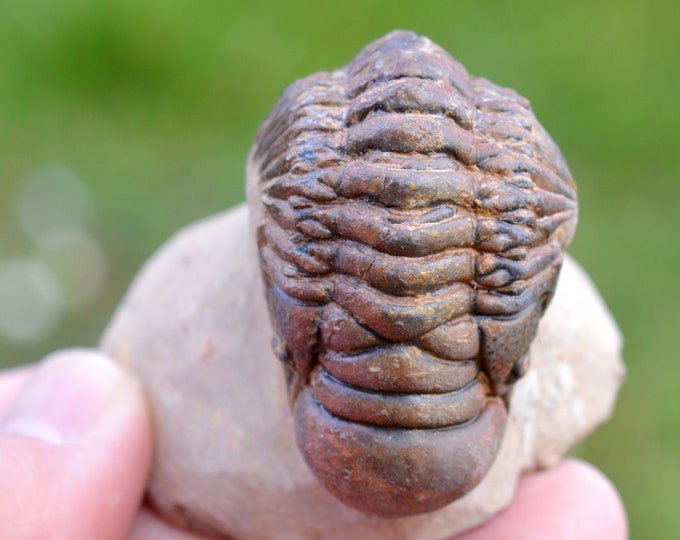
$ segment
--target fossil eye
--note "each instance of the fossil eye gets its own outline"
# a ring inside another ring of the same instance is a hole
[[[564,251],[573,234],[577,216],[575,185],[558,149],[535,118],[527,101],[512,91],[471,75],[445,51],[422,36],[399,30],[367,46],[343,69],[311,76],[289,86],[258,132],[248,167],[257,174],[262,213],[258,233],[261,262],[274,331],[276,355],[287,364],[298,444],[311,469],[326,487],[348,505],[386,517],[433,511],[464,495],[480,481],[493,463],[504,434],[509,390],[528,368],[527,350],[556,283]]]

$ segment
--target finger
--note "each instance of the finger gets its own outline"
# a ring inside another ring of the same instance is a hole
[[[456,538],[456,540],[480,540],[484,539],[509,540],[577,539],[582,540],[622,540],[628,537],[627,520],[622,502],[615,488],[601,472],[585,462],[574,460],[566,460],[554,469],[529,475],[522,479],[512,505],[483,525]]]
[[[103,355],[88,351],[66,351],[49,357],[36,371],[7,413],[0,426],[0,538],[27,539],[58,538],[66,540],[91,538],[117,540],[125,537],[138,508],[149,468],[151,451],[149,419],[139,387],[131,378]]]
[[[128,540],[205,540],[204,538],[174,528],[149,511],[144,509],[138,515],[134,523]]]
[[[0,418],[2,418],[9,407],[14,401],[19,392],[25,385],[28,381],[33,371],[33,367],[20,367],[2,371],[0,377]]]

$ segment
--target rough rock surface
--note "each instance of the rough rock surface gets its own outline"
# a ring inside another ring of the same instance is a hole
[[[219,538],[254,539],[440,539],[477,525],[510,503],[520,473],[554,465],[575,444],[609,416],[624,374],[619,331],[590,280],[572,259],[566,258],[554,300],[545,315],[530,351],[531,369],[514,389],[507,432],[496,462],[480,485],[462,499],[433,513],[398,519],[375,518],[347,507],[334,498],[314,478],[301,457],[295,441],[283,372],[271,351],[271,331],[246,208],[242,206],[187,228],[176,236],[149,261],[136,280],[107,329],[100,346],[139,376],[147,391],[157,431],[155,465],[149,487],[151,497],[158,510],[171,521]]]

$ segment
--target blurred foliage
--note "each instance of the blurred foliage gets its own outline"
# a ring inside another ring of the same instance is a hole
[[[245,157],[257,127],[288,82],[312,72],[341,66],[368,42],[394,28],[408,28],[425,34],[461,60],[470,72],[511,87],[530,98],[536,114],[561,147],[580,187],[581,223],[571,251],[596,281],[625,335],[628,375],[614,418],[584,444],[580,453],[603,469],[620,489],[631,518],[632,537],[673,538],[680,527],[680,401],[680,344],[679,287],[676,281],[680,252],[677,236],[680,199],[678,172],[680,70],[678,64],[680,21],[671,1],[527,2],[422,0],[418,2],[355,0],[342,2],[184,1],[6,0],[0,3],[0,257],[26,254],[30,248],[10,209],[13,195],[21,179],[44,166],[59,165],[74,171],[92,193],[95,205],[94,233],[104,246],[111,267],[106,293],[91,310],[67,315],[52,338],[32,347],[0,346],[0,360],[6,364],[34,361],[53,348],[93,344],[142,261],[179,227],[242,201]]]

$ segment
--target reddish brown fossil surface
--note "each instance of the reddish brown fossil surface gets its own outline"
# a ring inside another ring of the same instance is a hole
[[[387,517],[433,511],[464,495],[483,478],[495,459],[505,430],[509,392],[528,367],[526,354],[556,284],[563,253],[574,232],[577,214],[575,187],[560,152],[532,114],[528,102],[513,91],[469,75],[459,63],[428,39],[409,32],[394,32],[364,48],[344,69],[313,75],[289,86],[259,131],[248,166],[257,176],[263,211],[257,224],[258,243],[275,339],[273,348],[287,370],[298,444],[310,468],[330,491],[350,506]]]

